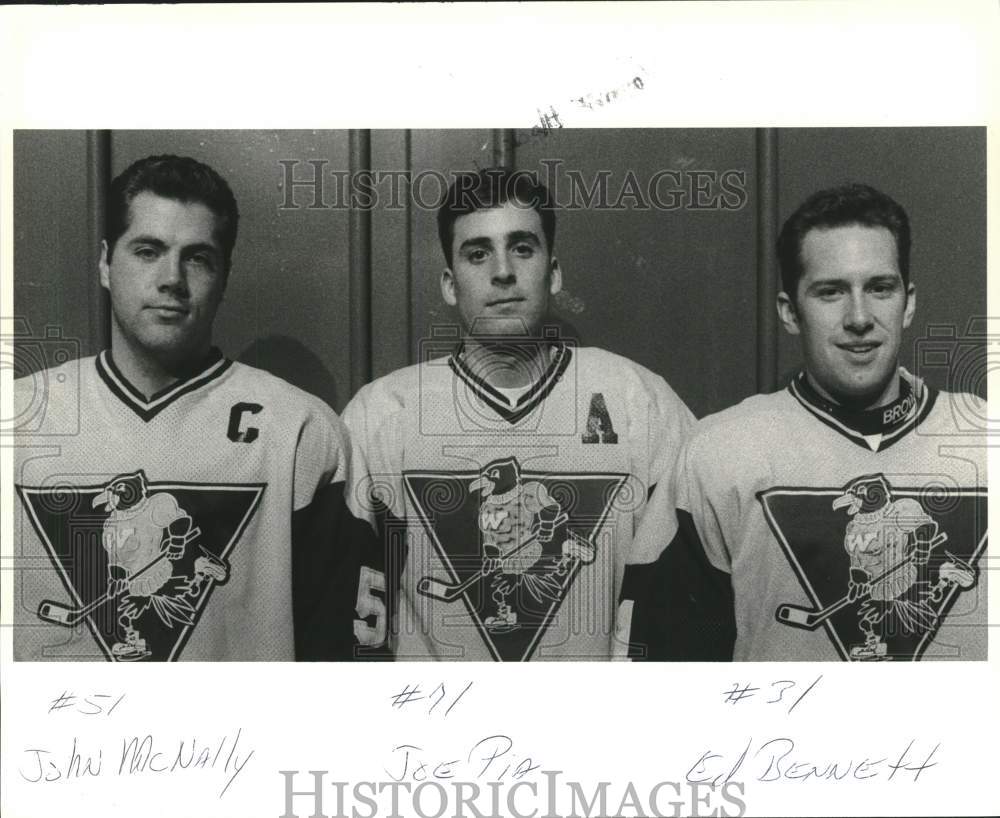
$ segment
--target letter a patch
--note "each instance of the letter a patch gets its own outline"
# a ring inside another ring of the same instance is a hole
[[[585,444],[600,443],[614,444],[618,443],[618,436],[614,429],[607,406],[602,392],[592,393],[586,425],[586,430],[580,440]]]

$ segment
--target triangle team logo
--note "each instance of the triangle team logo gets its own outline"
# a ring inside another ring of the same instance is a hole
[[[422,576],[417,585],[418,594],[450,604],[461,600],[494,659],[502,661],[528,661],[579,573],[597,559],[596,539],[627,476],[620,474],[557,474],[523,471],[516,457],[495,460],[478,472],[413,472],[404,474],[405,487],[449,577]]]
[[[775,488],[757,494],[769,525],[813,606],[808,609],[788,602],[779,606],[774,615],[783,625],[812,631],[823,628],[844,660],[919,660],[959,595],[977,585],[980,559],[987,545],[987,489],[910,489],[893,487],[883,474],[861,476],[840,488]]]
[[[60,577],[69,598],[42,601],[36,614],[42,621],[71,628],[85,621],[102,651],[110,661],[175,661],[218,585],[226,583],[230,573],[229,557],[257,509],[265,488],[263,484],[229,485],[149,482],[143,470],[117,476],[104,485],[48,488],[16,487],[35,529]]]

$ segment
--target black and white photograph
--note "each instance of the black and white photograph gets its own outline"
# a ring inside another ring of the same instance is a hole
[[[706,70],[700,107],[665,109],[676,85],[653,34],[704,30],[724,5],[774,9],[774,4],[732,4],[648,5],[649,31],[578,71],[546,75],[492,106],[487,90],[533,76],[529,66],[482,81],[436,54],[388,93],[395,53],[371,76],[383,94],[273,87],[251,60],[229,87],[239,115],[136,110],[185,97],[213,111],[190,83],[197,66],[180,61],[176,87],[124,76],[126,100],[84,116],[41,116],[22,94],[3,123],[2,520],[3,803],[11,815],[45,815],[81,802],[85,814],[346,816],[899,814],[990,813],[985,782],[956,794],[948,784],[989,770],[981,729],[997,722],[996,704],[971,705],[968,689],[996,683],[996,604],[989,601],[988,458],[997,423],[986,402],[998,330],[988,299],[993,103],[957,60],[953,107],[910,116],[900,75],[874,68],[870,80],[898,93],[881,118],[877,90],[827,101],[769,85],[761,56],[760,114],[741,109],[743,77],[719,92]],[[294,7],[295,32],[377,27],[377,5],[340,10]],[[59,10],[137,44],[154,27],[133,7],[118,18],[96,9]],[[502,5],[537,31],[558,30],[558,11],[611,13],[607,4]],[[166,6],[155,11],[166,33],[198,19],[195,43],[209,42],[223,16]],[[474,5],[454,18],[455,32],[516,31],[516,22]],[[68,35],[22,10],[9,19],[50,47]],[[277,7],[258,6],[238,29],[258,38]],[[399,4],[397,35],[408,49],[418,7]],[[831,89],[865,74],[824,68],[815,81]],[[400,92],[419,75],[434,94],[423,107]],[[979,42],[970,18],[956,18],[949,43]],[[938,10],[926,7],[911,29],[923,37]],[[788,36],[816,31],[810,19],[790,19]],[[578,26],[588,43],[623,32]],[[40,53],[24,47],[12,64],[37,66]],[[254,108],[255,89],[266,89],[272,108]],[[858,37],[879,40],[879,17]],[[728,43],[754,29],[733,23]]]
[[[18,427],[15,658],[38,660],[326,660],[365,658],[488,660],[659,658],[678,660],[984,659],[986,596],[978,579],[986,542],[986,462],[940,456],[941,441],[979,446],[985,412],[985,128],[726,129],[567,129],[551,114],[533,130],[165,131],[15,131],[15,255],[15,311],[25,334],[15,340]],[[91,275],[77,273],[80,258],[93,258]],[[60,453],[37,456],[53,440]]]

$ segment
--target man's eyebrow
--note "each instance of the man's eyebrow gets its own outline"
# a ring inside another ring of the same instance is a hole
[[[146,245],[162,249],[167,249],[169,245],[162,239],[154,235],[138,235],[129,240],[128,246]],[[183,251],[188,254],[196,252],[210,252],[216,254],[221,254],[221,249],[217,244],[210,242],[197,242],[183,246]]]
[[[203,252],[207,251],[216,254],[220,254],[221,250],[217,245],[205,242],[199,242],[188,245],[185,245],[183,249],[185,253]]]
[[[471,247],[492,247],[493,245],[492,241],[489,237],[483,236],[478,237],[472,237],[462,242],[459,248],[460,251]]]
[[[849,288],[852,282],[846,278],[834,276],[824,277],[811,281],[806,290],[812,290],[820,287],[831,286],[836,286]],[[873,282],[882,283],[892,282],[894,283],[903,281],[900,273],[878,273],[864,279],[864,284],[868,284]]]
[[[808,288],[810,289],[821,286],[839,285],[841,286],[846,285],[849,283],[847,279],[834,276],[827,276],[829,277],[819,278],[809,283]]]
[[[537,234],[534,231],[520,230],[518,231],[513,231],[507,234],[507,245],[510,246],[519,242],[528,241],[540,246],[541,242]]]
[[[167,244],[161,239],[152,235],[141,235],[134,237],[128,242],[129,246],[133,246],[141,244],[150,245],[163,249],[167,247]]]

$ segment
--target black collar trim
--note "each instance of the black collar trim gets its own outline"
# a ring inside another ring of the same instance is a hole
[[[124,376],[115,364],[109,350],[103,350],[96,359],[96,367],[98,374],[112,393],[145,422],[149,422],[158,414],[181,397],[200,388],[208,383],[217,379],[232,365],[232,361],[225,359],[219,349],[212,347],[204,364],[198,371],[147,398]]]
[[[475,374],[461,356],[461,348],[449,357],[448,363],[451,368],[476,394],[485,403],[510,424],[515,424],[529,414],[543,401],[556,385],[570,363],[572,352],[569,346],[561,342],[554,344],[554,350],[547,368],[540,378],[523,394],[517,400],[512,408],[503,394]]]
[[[915,428],[927,417],[934,405],[938,393],[920,380],[912,383],[900,374],[900,397],[889,405],[870,410],[851,410],[830,402],[819,395],[808,382],[804,371],[789,383],[788,390],[799,403],[819,420],[866,450],[882,451],[893,445]],[[874,449],[867,438],[881,434],[878,444]]]

